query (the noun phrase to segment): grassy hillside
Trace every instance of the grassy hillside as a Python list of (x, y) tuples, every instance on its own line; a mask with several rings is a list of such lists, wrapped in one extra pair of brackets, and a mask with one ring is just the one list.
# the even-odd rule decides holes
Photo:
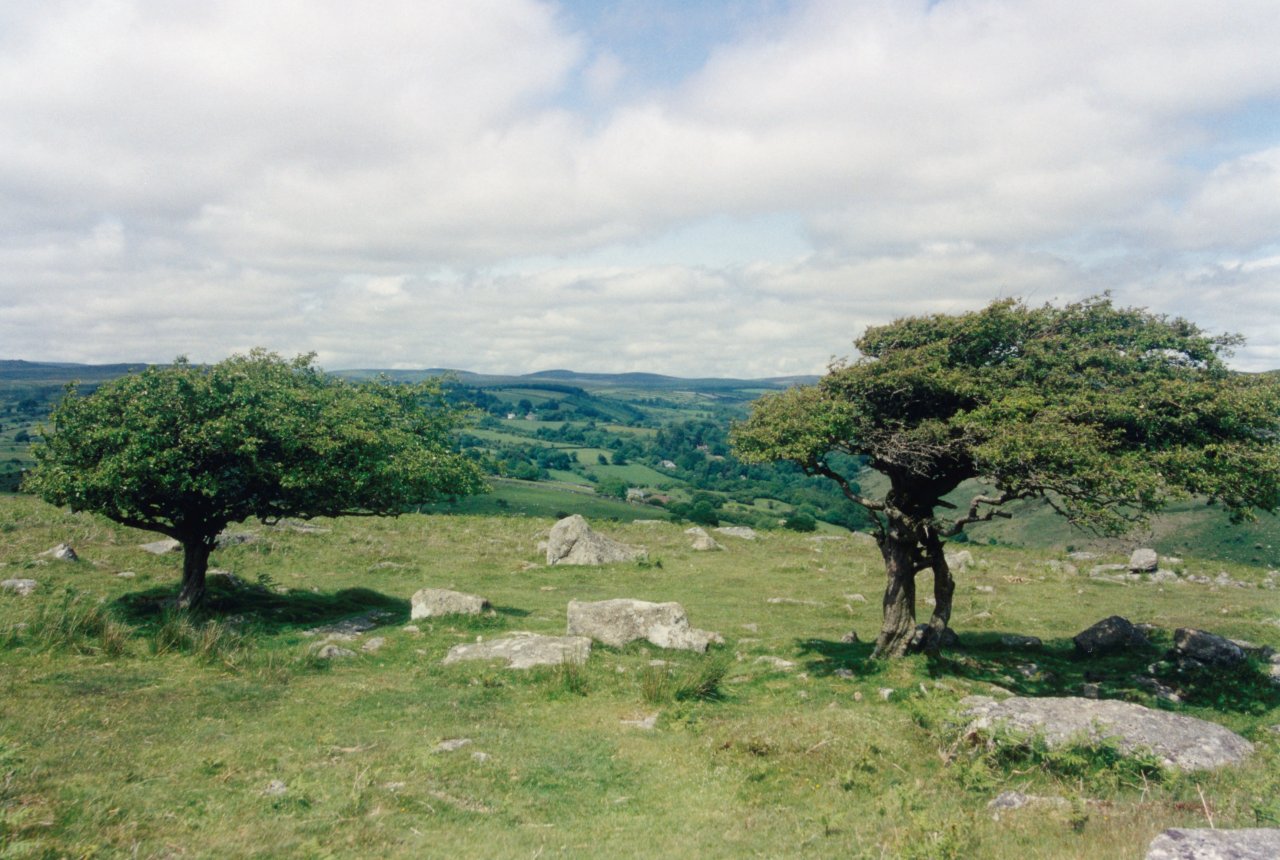
[[(868, 661), (870, 646), (839, 641), (852, 628), (869, 641), (878, 625), (879, 562), (873, 547), (852, 539), (818, 540), (779, 531), (752, 542), (722, 537), (723, 553), (694, 553), (681, 525), (598, 522), (611, 536), (649, 547), (650, 562), (594, 568), (546, 567), (536, 548), (551, 518), (433, 515), (317, 521), (318, 531), (244, 524), (249, 540), (215, 553), (213, 566), (235, 573), (244, 587), (218, 587), (213, 620), (193, 626), (163, 615), (159, 604), (175, 590), (181, 561), (138, 549), (155, 537), (17, 496), (0, 499), (0, 578), (35, 578), (35, 594), (0, 593), (0, 856), (597, 857), (1134, 858), (1163, 827), (1278, 825), (1280, 811), (1280, 709), (1275, 695), (1164, 706), (1227, 725), (1256, 741), (1256, 755), (1243, 766), (1188, 778), (1138, 772), (1094, 758), (1034, 765), (964, 745), (947, 723), (961, 695), (999, 687), (1030, 694), (1075, 692), (1089, 675), (1107, 695), (1155, 704), (1130, 679), (1153, 655), (1088, 664), (1071, 657), (1069, 636), (1112, 612), (1157, 625), (1161, 644), (1182, 624), (1280, 646), (1280, 609), (1261, 568), (1184, 559), (1187, 573), (1225, 571), (1251, 587), (1103, 583), (1069, 571), (1059, 554), (974, 546), (975, 565), (960, 577), (955, 622), (963, 647), (933, 662), (918, 657), (885, 666)], [(567, 601), (616, 597), (680, 601), (695, 626), (721, 631), (727, 642), (704, 656), (634, 645), (618, 650), (598, 646), (582, 669), (515, 672), (476, 664), (440, 665), (450, 646), (517, 630), (562, 634)], [(497, 609), (489, 618), (408, 623), (408, 597), (426, 585), (487, 595)], [(378, 612), (378, 627), (345, 644), (358, 656), (332, 663), (315, 659), (310, 629)], [(1006, 789), (1062, 798), (1062, 805), (992, 814), (987, 802)], [(1006, 632), (1040, 636), (1046, 647), (1031, 655), (999, 643)], [(40, 553), (65, 540), (81, 555), (77, 563), (51, 561)]]

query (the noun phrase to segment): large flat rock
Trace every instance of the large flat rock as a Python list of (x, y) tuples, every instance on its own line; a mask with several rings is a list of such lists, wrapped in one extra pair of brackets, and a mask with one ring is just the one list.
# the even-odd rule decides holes
[(1169, 829), (1158, 835), (1149, 847), (1145, 860), (1275, 860), (1280, 857), (1280, 828), (1234, 830), (1184, 829)]
[(997, 701), (988, 697), (974, 696), (962, 700), (965, 715), (972, 718), (966, 733), (1001, 727), (1024, 733), (1042, 735), (1049, 745), (1061, 745), (1082, 737), (1096, 741), (1111, 739), (1123, 751), (1150, 749), (1168, 767), (1187, 771), (1209, 769), (1241, 761), (1253, 751), (1253, 745), (1242, 737), (1216, 724), (1183, 715), (1155, 710), (1127, 702), (1069, 697), (1024, 698), (1018, 697)]
[(508, 668), (521, 669), (544, 665), (553, 666), (568, 662), (584, 663), (590, 655), (591, 639), (583, 636), (552, 636), (522, 632), (518, 632), (503, 638), (453, 646), (441, 663), (445, 665), (474, 660), (505, 660)]
[(672, 602), (658, 603), (629, 599), (614, 599), (594, 602), (571, 601), (568, 606), (567, 633), (590, 637), (612, 647), (621, 647), (630, 642), (643, 639), (659, 647), (687, 650), (705, 653), (711, 643), (723, 644), (723, 638), (715, 632), (691, 628), (685, 611), (680, 604)]

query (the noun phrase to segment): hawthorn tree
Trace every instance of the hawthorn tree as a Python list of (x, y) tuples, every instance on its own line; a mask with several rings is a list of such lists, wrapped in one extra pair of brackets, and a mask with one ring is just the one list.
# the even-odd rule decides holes
[(113, 380), (82, 397), (72, 386), (53, 412), (23, 488), (54, 504), (98, 513), (122, 524), (167, 535), (181, 543), (184, 555), (182, 584), (176, 604), (189, 609), (203, 602), (208, 559), (226, 525), (254, 517), (270, 522), (285, 517), (398, 514), (411, 505), (484, 489), (480, 469), (452, 449), (450, 435), (459, 418), (434, 382), (410, 387), (379, 382), (354, 384), (323, 374), (308, 354), (289, 361), (260, 349), (210, 366), (196, 366), (184, 359)]
[[(950, 618), (954, 583), (943, 546), (968, 526), (1010, 514), (1002, 507), (1015, 500), (1040, 499), (1075, 525), (1103, 534), (1121, 535), (1173, 500), (1195, 496), (1223, 506), (1236, 520), (1275, 510), (1280, 503), (1280, 378), (1231, 372), (1222, 361), (1241, 340), (1233, 336), (1209, 336), (1186, 320), (1115, 307), (1106, 296), (1060, 307), (1029, 307), (1015, 300), (1000, 300), (975, 313), (907, 318), (868, 330), (856, 343), (860, 359), (836, 363), (818, 383), (763, 397), (732, 434), (737, 456), (745, 462), (792, 461), (807, 473), (835, 480), (849, 500), (871, 511), (887, 577), (876, 656), (899, 656), (914, 650), (935, 651)], [(927, 569), (932, 572), (935, 606), (927, 626), (916, 632), (916, 576)], [(853, 462), (883, 473), (890, 486), (881, 498), (866, 496), (852, 480)], [(966, 488), (977, 488), (953, 501), (946, 497)]]

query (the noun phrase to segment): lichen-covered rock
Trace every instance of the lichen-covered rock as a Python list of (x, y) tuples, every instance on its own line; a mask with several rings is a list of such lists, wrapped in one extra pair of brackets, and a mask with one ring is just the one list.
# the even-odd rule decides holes
[(1149, 846), (1146, 860), (1273, 860), (1280, 857), (1280, 828), (1253, 828), (1236, 830), (1198, 829), (1169, 829), (1157, 836)]
[(516, 632), (504, 638), (457, 645), (450, 649), (442, 664), (447, 665), (465, 661), (480, 660), (505, 660), (508, 668), (523, 669), (539, 666), (552, 666), (567, 663), (585, 663), (590, 654), (591, 640), (584, 636), (568, 636), (560, 637), (522, 632)]
[(1128, 565), (1129, 570), (1135, 572), (1155, 572), (1158, 568), (1158, 555), (1154, 549), (1146, 548), (1139, 548), (1134, 550), (1130, 557)]
[(691, 628), (684, 609), (679, 603), (657, 603), (627, 599), (614, 599), (594, 602), (570, 601), (568, 608), (568, 633), (586, 636), (613, 647), (621, 647), (635, 640), (646, 640), (659, 647), (695, 651), (703, 654), (711, 643), (722, 643), (724, 639), (717, 633)]
[(1087, 656), (1100, 656), (1127, 650), (1143, 648), (1149, 645), (1147, 638), (1137, 627), (1121, 616), (1112, 616), (1097, 623), (1073, 637), (1073, 641), (1078, 652)]
[(491, 608), (490, 602), (483, 597), (445, 589), (423, 588), (414, 593), (411, 599), (411, 620), (450, 615), (478, 615)]
[(1179, 714), (1155, 710), (1127, 702), (1069, 697), (1013, 698), (997, 701), (988, 697), (972, 696), (961, 701), (964, 715), (972, 719), (965, 732), (970, 736), (998, 727), (1021, 733), (1039, 735), (1052, 747), (1087, 738), (1094, 741), (1111, 740), (1123, 751), (1151, 750), (1165, 766), (1187, 771), (1209, 769), (1239, 762), (1252, 753), (1253, 745), (1242, 737), (1216, 724)]
[(1247, 656), (1244, 650), (1234, 642), (1221, 636), (1192, 628), (1180, 628), (1175, 631), (1173, 657), (1181, 662), (1187, 660), (1195, 661), (1189, 667), (1198, 668), (1196, 664), (1205, 667), (1226, 668), (1236, 666), (1246, 662)]
[(627, 545), (602, 535), (592, 530), (585, 519), (579, 515), (574, 515), (558, 521), (551, 531), (547, 542), (546, 557), (547, 565), (593, 565), (640, 560), (648, 557), (645, 548)]
[(177, 551), (181, 548), (181, 544), (178, 540), (171, 538), (164, 539), (139, 545), (141, 549), (149, 553), (156, 555), (162, 555)]

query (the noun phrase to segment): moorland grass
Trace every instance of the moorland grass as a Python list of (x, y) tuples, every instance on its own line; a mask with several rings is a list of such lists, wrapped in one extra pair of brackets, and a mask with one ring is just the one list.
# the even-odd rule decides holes
[[(244, 524), (255, 539), (214, 553), (213, 565), (233, 572), (243, 585), (215, 587), (208, 613), (191, 618), (167, 614), (163, 603), (176, 589), (181, 559), (140, 551), (154, 536), (17, 497), (0, 497), (0, 578), (36, 578), (33, 596), (0, 595), (0, 856), (664, 857), (1133, 858), (1166, 826), (1280, 826), (1280, 711), (1269, 687), (1220, 684), (1185, 704), (1160, 703), (1132, 683), (1132, 674), (1156, 659), (1174, 627), (1192, 625), (1261, 643), (1280, 643), (1280, 612), (1274, 590), (1102, 582), (1045, 564), (1055, 557), (976, 545), (974, 568), (959, 575), (954, 624), (963, 645), (935, 660), (871, 661), (882, 574), (875, 548), (857, 540), (823, 541), (780, 531), (750, 542), (722, 536), (725, 552), (697, 553), (676, 524), (599, 523), (612, 536), (649, 547), (651, 563), (588, 568), (545, 567), (536, 548), (552, 519), (434, 515), (320, 521), (316, 532)], [(1224, 723), (1255, 741), (1258, 751), (1245, 765), (1186, 777), (1157, 773), (1104, 747), (1050, 753), (1028, 738), (970, 747), (958, 740), (953, 717), (960, 697), (1000, 687), (1027, 695), (1072, 693), (1087, 677), (1111, 695)], [(642, 643), (619, 649), (597, 646), (584, 666), (519, 672), (478, 664), (440, 665), (451, 645), (519, 630), (563, 634), (567, 601), (615, 597), (680, 601), (694, 626), (720, 631), (727, 643), (705, 655), (665, 652)], [(1152, 653), (1084, 663), (1071, 654), (1071, 635), (1115, 612), (1162, 628)], [(428, 585), (483, 594), (498, 608), (491, 617), (408, 622), (411, 593)], [(316, 660), (313, 630), (357, 615), (379, 619), (341, 662)], [(119, 632), (120, 648), (96, 646), (100, 633), (49, 636), (87, 608)], [(1006, 789), (1064, 798), (1064, 804), (993, 815), (986, 803)], [(1185, 568), (1260, 585), (1262, 569), (1186, 559)], [(1030, 652), (1001, 644), (1003, 633), (1035, 634), (1045, 646)], [(55, 562), (39, 554), (64, 540), (77, 548), (80, 563)], [(441, 740), (470, 739), (453, 752), (439, 752)], [(371, 654), (359, 646), (376, 635), (387, 641)], [(790, 670), (758, 657), (791, 660)], [(852, 627), (862, 641), (839, 641)]]

